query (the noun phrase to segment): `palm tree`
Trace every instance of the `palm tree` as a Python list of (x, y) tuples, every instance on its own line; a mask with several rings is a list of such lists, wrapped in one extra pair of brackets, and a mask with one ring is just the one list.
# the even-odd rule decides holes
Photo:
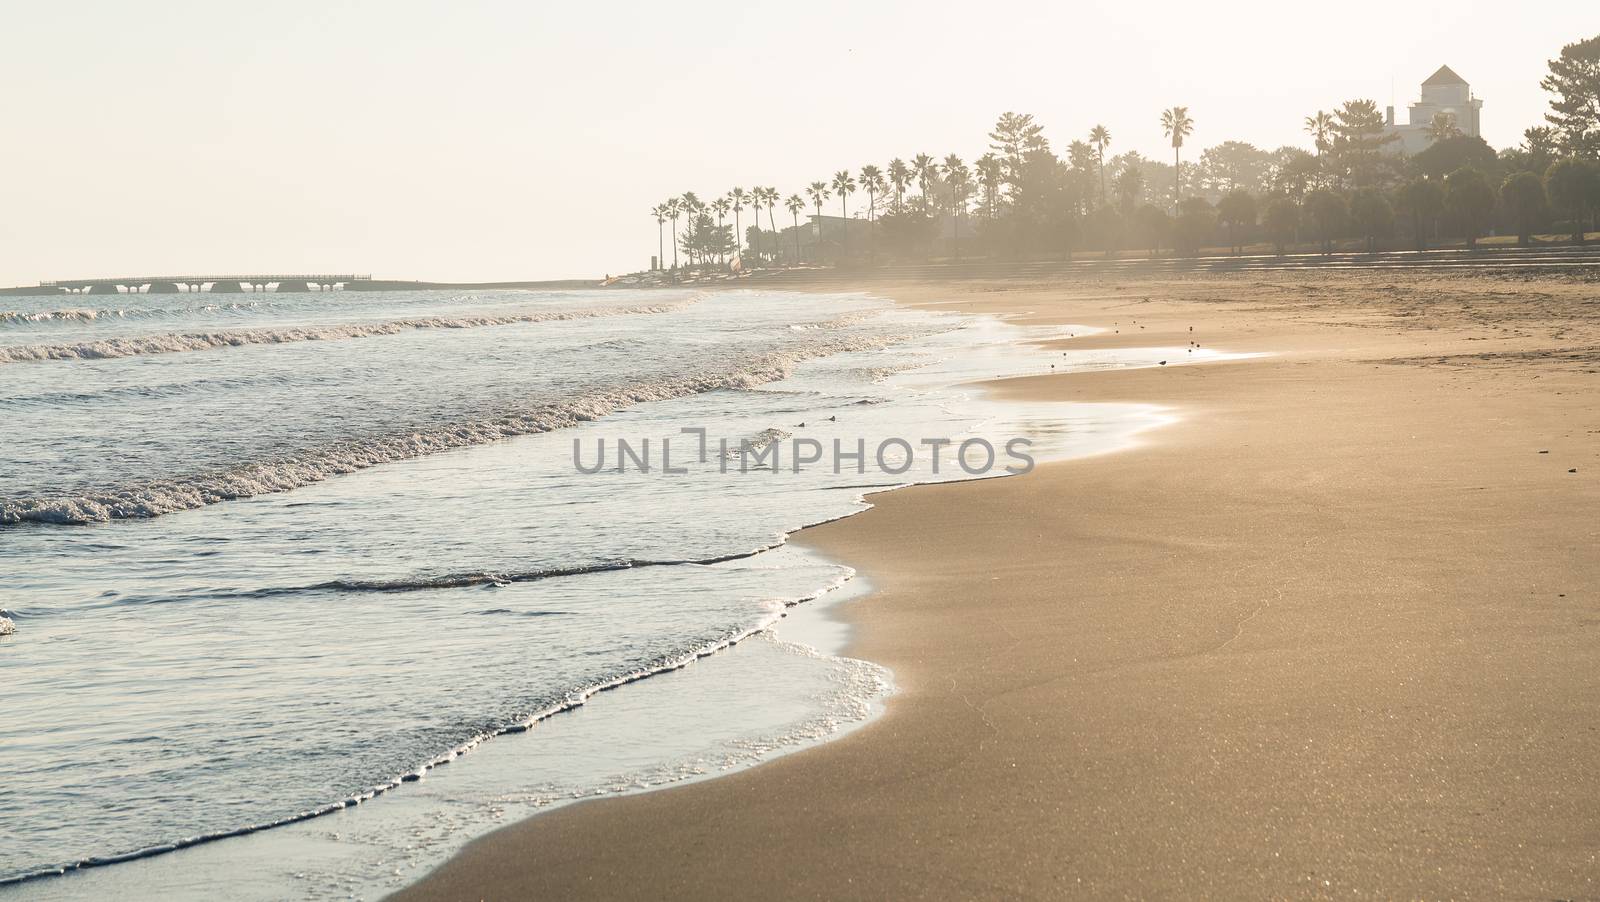
[(882, 171), (875, 165), (867, 164), (860, 169), (860, 185), (869, 195), (869, 256), (875, 257), (875, 237), (874, 233), (876, 198), (887, 190), (887, 185)]
[(794, 220), (796, 247), (796, 263), (801, 262), (800, 228), (798, 221), (798, 213), (805, 208), (805, 201), (797, 194), (791, 194), (785, 201), (786, 208), (791, 212)]
[(1175, 206), (1181, 198), (1181, 148), (1184, 138), (1192, 133), (1194, 123), (1187, 113), (1187, 107), (1175, 106), (1162, 112), (1161, 121), (1165, 135), (1170, 138), (1175, 152)]
[(776, 259), (778, 249), (776, 245), (778, 233), (776, 228), (773, 210), (780, 198), (779, 193), (775, 187), (770, 186), (759, 189), (761, 193), (761, 202), (766, 206), (769, 216), (769, 226), (774, 239), (774, 245), (772, 249), (772, 259)]
[(659, 204), (649, 211), (658, 223), (658, 245), (657, 268), (664, 268), (664, 231), (663, 226), (667, 218), (665, 204)]
[(1002, 183), (1003, 173), (1001, 161), (991, 152), (977, 159), (976, 164), (979, 183), (983, 189), (985, 214), (992, 220), (997, 214), (999, 190)]
[(750, 188), (750, 216), (755, 219), (755, 240), (750, 247), (750, 251), (754, 251), (757, 262), (767, 257), (760, 244), (762, 240), (762, 206), (766, 201), (766, 190), (761, 185)]
[(882, 172), (876, 165), (868, 164), (861, 168), (859, 176), (860, 187), (869, 194), (869, 224), (874, 218), (875, 214), (876, 196), (886, 191), (886, 183)]
[(953, 243), (955, 256), (959, 261), (959, 228), (961, 216), (965, 209), (967, 199), (970, 194), (970, 172), (962, 160), (956, 154), (949, 154), (943, 162), (942, 167), (951, 191), (951, 204), (954, 219)]
[(843, 225), (843, 234), (841, 238), (841, 257), (848, 250), (848, 207), (847, 202), (848, 196), (856, 190), (857, 185), (848, 169), (835, 172), (830, 188), (837, 194), (841, 201), (841, 209), (842, 217), (845, 221)]
[(1319, 111), (1312, 116), (1306, 117), (1304, 121), (1305, 131), (1313, 137), (1319, 159), (1331, 145), (1330, 141), (1335, 129), (1335, 121), (1332, 115), (1324, 111)]
[(754, 236), (749, 243), (749, 249), (759, 261), (761, 255), (760, 244), (760, 210), (762, 199), (762, 189), (758, 186), (753, 186), (749, 191), (747, 197), (748, 205), (752, 212)]
[(743, 240), (740, 214), (750, 196), (742, 188), (736, 187), (730, 190), (728, 197), (730, 201), (735, 218), (735, 255), (739, 257), (739, 247)]
[[(711, 208), (717, 215), (718, 232), (720, 236), (726, 214), (729, 212), (731, 205), (727, 197), (721, 197), (712, 202)], [(719, 251), (719, 260), (725, 262), (725, 255)]]
[(663, 204), (663, 212), (672, 222), (674, 227), (673, 231), (675, 239), (674, 247), (673, 270), (675, 274), (678, 268), (678, 223), (682, 208), (682, 201), (678, 198), (672, 198)]
[(818, 252), (819, 258), (821, 251), (820, 245), (822, 236), (822, 205), (830, 196), (827, 183), (820, 181), (816, 181), (809, 184), (806, 190), (816, 207), (817, 225)]
[(1426, 128), (1426, 133), (1431, 143), (1435, 143), (1462, 135), (1461, 129), (1457, 127), (1455, 114), (1450, 112), (1440, 112), (1434, 114)]
[(680, 198), (680, 207), (692, 226), (697, 216), (706, 209), (705, 204), (699, 200), (696, 194), (692, 192), (687, 192)]
[(919, 185), (924, 212), (931, 212), (931, 207), (928, 196), (928, 186), (936, 172), (938, 163), (927, 154), (917, 154), (911, 162), (911, 168)]
[(1111, 141), (1110, 132), (1102, 125), (1096, 125), (1089, 134), (1089, 142), (1097, 147), (1097, 160), (1100, 172), (1101, 190), (1101, 205), (1104, 206), (1106, 202), (1105, 161), (1105, 148)]
[(1075, 189), (1071, 193), (1075, 198), (1079, 214), (1086, 215), (1092, 205), (1092, 187), (1080, 184), (1087, 178), (1093, 167), (1095, 158), (1093, 149), (1086, 141), (1074, 140), (1069, 145), (1066, 157), (1071, 171), (1069, 176), (1074, 184)]
[(901, 158), (895, 158), (889, 163), (887, 172), (888, 178), (895, 190), (895, 212), (900, 213), (903, 208), (903, 195), (913, 178), (913, 173), (910, 167)]

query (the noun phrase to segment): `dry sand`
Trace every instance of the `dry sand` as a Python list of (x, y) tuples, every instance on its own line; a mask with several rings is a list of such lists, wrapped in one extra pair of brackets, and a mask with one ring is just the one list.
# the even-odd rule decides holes
[(1183, 344), (1193, 337), (1208, 347), (1276, 355), (1228, 364), (1031, 377), (995, 385), (1003, 397), (1160, 402), (1183, 415), (1131, 451), (1045, 466), (1022, 478), (908, 489), (876, 497), (874, 511), (804, 533), (800, 540), (865, 571), (879, 591), (846, 609), (858, 629), (851, 653), (893, 667), (900, 689), (882, 720), (841, 740), (713, 781), (565, 808), (486, 836), (398, 899), (1079, 897), (1600, 898), (1600, 285), (1572, 278), (1323, 272), (1159, 282), (871, 286), (899, 301), (1117, 328), (1090, 343)]

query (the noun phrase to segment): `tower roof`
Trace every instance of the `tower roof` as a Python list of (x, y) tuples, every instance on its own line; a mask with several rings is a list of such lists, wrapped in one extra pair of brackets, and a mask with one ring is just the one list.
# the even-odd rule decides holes
[(1423, 86), (1465, 85), (1469, 84), (1446, 65), (1439, 68), (1436, 72), (1423, 82)]

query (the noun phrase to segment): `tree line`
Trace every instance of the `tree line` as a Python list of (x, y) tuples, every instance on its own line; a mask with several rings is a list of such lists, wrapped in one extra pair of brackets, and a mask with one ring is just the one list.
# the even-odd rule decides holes
[[(1185, 161), (1185, 143), (1196, 125), (1186, 106), (1160, 111), (1160, 123), (1174, 155), (1170, 164), (1129, 151), (1113, 157), (1111, 132), (1098, 125), (1057, 154), (1032, 114), (1004, 112), (988, 135), (987, 152), (969, 164), (958, 155), (920, 154), (835, 173), (785, 197), (774, 187), (736, 188), (707, 202), (691, 192), (669, 199), (650, 210), (657, 224), (661, 266), (724, 264), (732, 258), (785, 263), (923, 259), (933, 256), (1032, 256), (1134, 250), (1195, 254), (1202, 248), (1270, 243), (1278, 253), (1310, 241), (1326, 254), (1348, 241), (1371, 252), (1401, 242), (1419, 249), (1450, 239), (1472, 245), (1490, 233), (1513, 235), (1527, 245), (1535, 234), (1557, 232), (1582, 243), (1586, 229), (1600, 231), (1600, 36), (1564, 46), (1540, 84), (1551, 96), (1546, 124), (1527, 128), (1520, 146), (1496, 151), (1478, 136), (1465, 134), (1448, 113), (1429, 123), (1427, 148), (1410, 156), (1397, 152), (1376, 102), (1358, 98), (1306, 117), (1302, 125), (1313, 150), (1288, 145), (1269, 152), (1240, 141), (1224, 141)], [(776, 209), (781, 205), (790, 221), (780, 228)], [(800, 220), (814, 210), (815, 224)]]

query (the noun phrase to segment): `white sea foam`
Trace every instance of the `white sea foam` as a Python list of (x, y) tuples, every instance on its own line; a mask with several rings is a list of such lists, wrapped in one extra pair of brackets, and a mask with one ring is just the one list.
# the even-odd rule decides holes
[(39, 311), (0, 311), (0, 324), (17, 324), (59, 322), (90, 322), (103, 319), (144, 318), (154, 318), (204, 312), (249, 310), (264, 306), (259, 302), (247, 301), (162, 308), (73, 308)]
[(126, 312), (120, 309), (101, 310), (89, 309), (64, 309), (58, 310), (30, 312), (12, 311), (0, 311), (0, 323), (23, 323), (57, 321), (91, 321), (102, 318), (119, 318), (125, 316)]
[(780, 442), (790, 437), (793, 433), (780, 428), (770, 427), (761, 431), (738, 445), (729, 447), (724, 450), (722, 456), (727, 459), (738, 459), (748, 450), (759, 452), (776, 442)]
[[(116, 378), (148, 367), (47, 366), (19, 373), (27, 393), (0, 401), (0, 418), (30, 437), (0, 499), (138, 487), (162, 479), (182, 488), (249, 464), (313, 464), (404, 451), (396, 432), (416, 430), (427, 441), (539, 414), (581, 418), (575, 407), (679, 390), (762, 381), (755, 368), (890, 343), (901, 324), (928, 337), (909, 346), (794, 364), (787, 383), (666, 400), (580, 427), (367, 471), (274, 499), (102, 529), (0, 528), (0, 568), (38, 591), (0, 648), (15, 672), (10, 696), (47, 700), (0, 719), (0, 740), (44, 736), (12, 763), (16, 800), (0, 807), (0, 834), (17, 837), (0, 857), (0, 880), (144, 857), (147, 861), (0, 889), (19, 900), (159, 893), (172, 902), (211, 899), (214, 873), (235, 875), (246, 899), (380, 895), (409, 881), (473, 836), (551, 803), (715, 773), (861, 722), (888, 689), (882, 668), (790, 648), (785, 638), (838, 651), (838, 645), (761, 632), (782, 604), (842, 581), (845, 570), (774, 545), (792, 528), (854, 512), (885, 481), (812, 470), (783, 479), (726, 480), (705, 467), (686, 478), (566, 478), (572, 437), (672, 435), (687, 421), (736, 442), (847, 435), (1045, 434), (1092, 445), (1101, 413), (1076, 421), (1008, 419), (963, 386), (972, 378), (1043, 370), (1055, 357), (992, 341), (977, 323), (955, 329), (892, 309), (848, 338), (832, 335), (838, 300), (710, 294), (694, 315), (459, 333), (451, 342), (405, 341), (435, 352), (421, 380), (446, 367), (462, 373), (437, 394), (353, 372), (357, 414), (311, 401), (311, 419), (281, 408), (274, 349), (171, 357), (154, 385)], [(181, 430), (178, 449), (53, 482), (49, 454), (101, 429), (114, 437), (84, 462)], [(196, 405), (217, 399), (197, 430), (137, 393), (174, 388), (191, 361)], [(595, 692), (690, 661), (748, 635), (744, 648), (592, 700)], [(507, 330), (541, 367), (511, 367), (473, 345), (502, 346)], [(903, 380), (870, 381), (911, 356), (936, 368)], [(113, 430), (97, 418), (129, 407), (149, 412)], [(58, 692), (62, 669), (79, 674), (94, 692)], [(427, 654), (417, 655), (415, 630), (393, 630), (394, 622), (426, 624)], [(542, 714), (594, 701), (585, 716), (539, 721)], [(400, 784), (408, 786), (386, 805), (355, 804)], [(195, 807), (143, 805), (148, 798), (205, 799)], [(157, 853), (249, 833), (256, 835), (168, 856)], [(70, 790), (91, 781), (105, 788), (95, 799)], [(254, 421), (306, 427), (254, 433)], [(162, 682), (134, 665), (160, 659)], [(374, 321), (421, 314), (391, 306)], [(183, 691), (194, 679), (209, 680), (205, 695)], [(410, 355), (377, 355), (402, 371)], [(219, 380), (241, 381), (237, 391), (211, 392)], [(330, 817), (264, 831), (326, 811)]]
[(6, 617), (0, 615), (0, 636), (9, 635), (15, 633), (15, 626), (13, 621)]
[[(915, 333), (882, 331), (863, 333), (823, 332), (800, 348), (755, 355), (722, 370), (671, 377), (593, 392), (564, 401), (504, 410), (489, 418), (439, 424), (432, 429), (349, 440), (274, 460), (256, 462), (216, 472), (150, 482), (86, 494), (0, 499), (0, 525), (21, 523), (72, 524), (153, 517), (225, 501), (285, 491), (385, 463), (569, 427), (641, 403), (666, 400), (721, 389), (745, 389), (785, 378), (799, 362), (846, 352), (872, 350), (907, 340)], [(840, 325), (845, 318), (821, 326)]]
[(351, 339), (390, 335), (426, 329), (462, 329), (492, 326), (572, 320), (627, 315), (644, 315), (675, 312), (698, 302), (699, 296), (677, 301), (655, 304), (572, 310), (526, 312), (521, 314), (442, 316), (313, 327), (286, 327), (171, 334), (107, 339), (71, 344), (0, 347), (0, 363), (87, 359), (101, 359), (215, 349), (240, 346)]

